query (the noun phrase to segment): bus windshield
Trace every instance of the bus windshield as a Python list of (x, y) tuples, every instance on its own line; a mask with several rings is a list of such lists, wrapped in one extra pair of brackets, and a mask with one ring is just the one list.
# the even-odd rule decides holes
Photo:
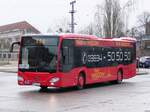
[(22, 71), (39, 72), (56, 72), (57, 58), (58, 39), (58, 37), (51, 37), (46, 36), (42, 37), (37, 36), (35, 37), (24, 37), (22, 38), (22, 42), (20, 52), (19, 70)]

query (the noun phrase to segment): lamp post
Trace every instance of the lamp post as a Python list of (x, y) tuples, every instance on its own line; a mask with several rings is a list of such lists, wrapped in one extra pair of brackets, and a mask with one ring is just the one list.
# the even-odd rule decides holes
[(72, 9), (69, 13), (71, 14), (71, 25), (70, 23), (71, 27), (71, 32), (74, 33), (75, 31), (75, 26), (73, 26), (77, 24), (74, 22), (74, 16), (75, 10), (74, 9), (74, 5), (76, 2), (77, 1), (73, 1), (71, 2), (70, 3), (71, 7), (72, 5)]

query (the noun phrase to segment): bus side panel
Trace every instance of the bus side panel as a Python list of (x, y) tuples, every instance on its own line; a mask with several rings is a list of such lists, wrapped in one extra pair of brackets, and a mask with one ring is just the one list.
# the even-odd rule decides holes
[(87, 78), (88, 78), (87, 82), (88, 84), (93, 83), (104, 82), (108, 81), (115, 80), (117, 76), (116, 73), (116, 69), (118, 68), (114, 67), (100, 67), (98, 68), (91, 68), (86, 71), (88, 71)]
[(132, 64), (126, 65), (128, 69), (129, 70), (125, 71), (124, 70), (123, 79), (126, 79), (134, 77), (136, 74), (136, 64), (134, 63)]
[[(134, 51), (133, 53), (133, 48), (127, 47), (114, 47), (90, 46), (74, 46), (74, 44), (73, 40), (66, 40), (66, 42), (62, 45), (66, 48), (67, 45), (69, 47), (67, 48), (72, 50), (68, 50), (71, 53), (67, 56), (71, 57), (68, 59), (70, 60), (69, 64), (65, 67), (64, 64), (62, 64), (66, 70), (66, 71), (63, 71), (62, 80), (62, 86), (66, 86), (65, 87), (69, 86), (73, 86), (77, 84), (78, 78), (80, 72), (85, 72), (86, 78), (86, 84), (88, 84), (100, 82), (104, 82), (114, 80), (118, 79), (117, 78), (117, 73), (120, 68), (123, 70), (123, 78), (126, 79), (135, 76), (135, 63), (133, 62), (135, 55)], [(70, 67), (67, 72), (67, 67), (71, 66)]]
[(77, 82), (78, 75), (81, 70), (81, 67), (80, 69), (78, 68), (74, 68), (68, 72), (63, 72), (62, 75), (61, 79), (62, 77), (61, 82), (61, 86), (63, 87), (67, 87), (74, 86), (78, 83)]
[(74, 68), (70, 71), (65, 73), (62, 73), (61, 78), (61, 86), (64, 87), (76, 86), (77, 84), (79, 73), (82, 71), (84, 71), (86, 76), (86, 84), (90, 84), (95, 83), (104, 82), (108, 81), (115, 80), (117, 76), (116, 73), (116, 68), (118, 67), (111, 67), (110, 66), (109, 71), (107, 67), (92, 68), (88, 68), (88, 69), (84, 67), (76, 67), (78, 68)]

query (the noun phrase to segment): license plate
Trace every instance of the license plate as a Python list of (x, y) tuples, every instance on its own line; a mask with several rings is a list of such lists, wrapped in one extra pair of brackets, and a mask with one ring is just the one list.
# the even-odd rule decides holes
[(28, 81), (27, 79), (24, 83), (27, 85), (31, 84), (30, 83), (29, 79)]
[(33, 83), (32, 85), (36, 86), (40, 86), (40, 83)]

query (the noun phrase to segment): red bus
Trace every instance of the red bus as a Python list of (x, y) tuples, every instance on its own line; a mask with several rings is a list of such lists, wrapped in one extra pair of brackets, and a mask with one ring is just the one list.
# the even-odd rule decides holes
[(121, 83), (123, 79), (127, 79), (132, 77), (136, 75), (136, 41), (132, 38), (125, 37), (125, 38), (108, 39), (100, 38), (93, 36), (89, 35), (71, 34), (59, 34), (55, 35), (28, 35), (22, 36), (20, 44), (19, 58), (18, 71), (18, 85), (32, 85), (39, 86), (43, 89), (50, 87), (55, 87), (59, 88), (64, 87), (77, 86), (81, 90), (85, 85), (90, 84), (109, 81), (115, 83)]

